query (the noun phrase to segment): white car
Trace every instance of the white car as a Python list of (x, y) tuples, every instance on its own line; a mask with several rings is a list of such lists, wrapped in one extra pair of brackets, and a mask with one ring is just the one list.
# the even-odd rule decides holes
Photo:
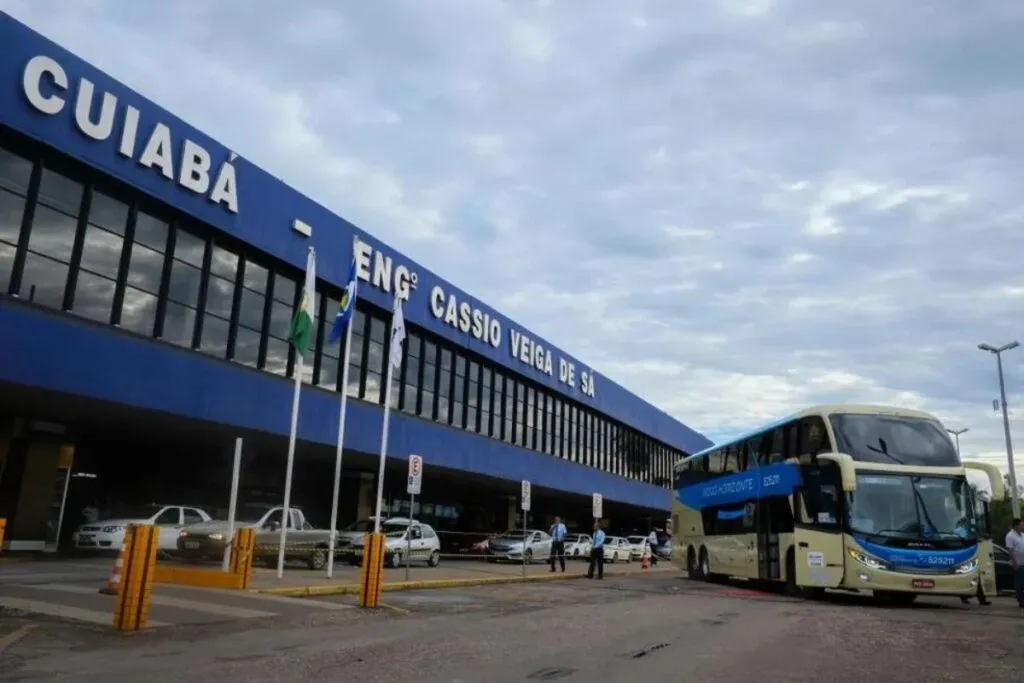
[(571, 533), (566, 536), (565, 543), (565, 553), (566, 557), (577, 559), (588, 559), (590, 555), (592, 547), (592, 538), (586, 534), (579, 534)]
[(631, 559), (641, 560), (645, 549), (647, 545), (647, 535), (631, 535), (626, 538), (631, 548)]
[(628, 540), (623, 537), (610, 536), (606, 537), (603, 549), (604, 561), (611, 563), (622, 561), (629, 563), (632, 558), (632, 548)]
[(531, 563), (539, 561), (544, 562), (548, 561), (552, 547), (552, 538), (547, 532), (539, 530), (510, 530), (488, 542), (487, 554), (489, 562), (507, 561)]
[(129, 511), (125, 516), (81, 525), (72, 535), (73, 546), (78, 550), (120, 551), (123, 545), (126, 527), (131, 524), (159, 526), (159, 550), (176, 550), (179, 533), (185, 526), (211, 521), (210, 515), (200, 508), (187, 506), (147, 504)]
[[(404, 518), (390, 518), (381, 524), (381, 531), (385, 536), (385, 565), (395, 568), (404, 566), (407, 554), (411, 563), (424, 562), (431, 567), (437, 567), (440, 561), (440, 540), (435, 530), (429, 525), (417, 521)], [(360, 562), (364, 552), (365, 536), (355, 539), (352, 543), (352, 563)]]

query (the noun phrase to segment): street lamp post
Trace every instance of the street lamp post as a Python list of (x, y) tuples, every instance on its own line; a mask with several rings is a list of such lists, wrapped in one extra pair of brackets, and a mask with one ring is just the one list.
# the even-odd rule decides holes
[(977, 345), (979, 349), (996, 355), (1000, 392), (1008, 468), (1008, 473), (1013, 518), (1020, 518), (1020, 505), (1015, 472), (1011, 437), (1001, 356), (1002, 353), (1016, 348), (1020, 345), (1018, 341), (1014, 341), (997, 348), (985, 343)]
[(960, 457), (960, 447), (959, 436), (969, 431), (969, 427), (965, 427), (960, 429), (946, 429), (946, 431), (954, 436), (957, 456)]

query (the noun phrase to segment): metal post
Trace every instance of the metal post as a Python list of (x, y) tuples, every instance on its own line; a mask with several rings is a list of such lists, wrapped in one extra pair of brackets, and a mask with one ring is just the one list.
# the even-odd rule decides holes
[(1011, 493), (1011, 502), (1013, 517), (1020, 518), (1020, 498), (1017, 487), (1011, 436), (1002, 363), (1001, 362), (1001, 352), (996, 352), (999, 379), (1001, 403), (1008, 467), (1008, 474)]
[(408, 525), (406, 536), (407, 540), (407, 544), (405, 560), (405, 580), (410, 582), (410, 569), (411, 547), (411, 532), (413, 525), (413, 515), (415, 495), (410, 493), (409, 527)]
[(968, 427), (957, 429), (945, 429), (948, 433), (954, 436), (955, 441), (956, 453), (959, 459), (961, 454), (960, 447), (959, 436), (969, 431)]
[(527, 518), (528, 512), (524, 510), (523, 513), (523, 523), (522, 568), (522, 576), (526, 577), (526, 564), (527, 542)]
[(235, 442), (231, 485), (229, 501), (228, 524), (228, 531), (222, 563), (222, 571), (226, 573), (229, 571), (234, 538), (238, 494), (240, 474), (240, 464), (243, 439), (238, 437)]

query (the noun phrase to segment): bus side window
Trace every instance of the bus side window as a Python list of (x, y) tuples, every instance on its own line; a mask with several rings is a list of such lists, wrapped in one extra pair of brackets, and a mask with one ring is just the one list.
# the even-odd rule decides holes
[(804, 418), (800, 423), (798, 455), (806, 455), (815, 456), (820, 453), (833, 451), (829, 440), (828, 433), (823, 419), (817, 416)]
[(738, 461), (739, 457), (739, 445), (733, 445), (726, 448), (724, 452), (723, 465), (723, 472), (731, 473), (739, 471)]
[(757, 467), (764, 456), (763, 454), (765, 450), (763, 444), (767, 443), (770, 437), (766, 434), (762, 434), (747, 441), (745, 445), (745, 461), (743, 464), (743, 469), (749, 469)]
[(708, 473), (717, 474), (724, 472), (724, 450), (719, 450), (709, 454), (707, 459), (708, 465)]
[(769, 464), (785, 461), (785, 427), (778, 427), (771, 431), (770, 444), (766, 461)]

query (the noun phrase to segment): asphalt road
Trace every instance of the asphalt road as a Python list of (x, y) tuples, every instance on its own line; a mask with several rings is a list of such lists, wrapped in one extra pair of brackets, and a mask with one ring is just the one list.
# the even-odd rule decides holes
[(414, 680), (420, 683), (506, 683), (542, 680), (730, 683), (767, 682), (960, 681), (1019, 682), (1024, 665), (1024, 619), (1011, 601), (1001, 597), (991, 608), (963, 608), (957, 600), (934, 600), (909, 608), (880, 608), (855, 599), (836, 598), (814, 603), (661, 577), (648, 577), (384, 595), (388, 608), (373, 613), (359, 610), (314, 611), (301, 616), (168, 627), (126, 637), (103, 629), (32, 617), (0, 618), (0, 678), (11, 681), (60, 680), (146, 683), (244, 680), (248, 683), (361, 682)]

